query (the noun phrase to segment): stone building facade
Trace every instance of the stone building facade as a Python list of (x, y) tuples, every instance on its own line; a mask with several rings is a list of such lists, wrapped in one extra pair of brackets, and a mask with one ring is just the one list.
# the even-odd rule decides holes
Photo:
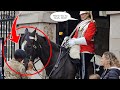
[[(19, 16), (17, 23), (17, 25), (18, 27), (23, 26), (32, 26), (36, 27), (40, 30), (41, 30), (47, 35), (50, 40), (56, 43), (56, 22), (54, 22), (54, 21), (50, 19), (50, 15), (55, 11), (20, 11), (15, 15), (19, 15), (17, 14), (21, 13)], [(17, 31), (17, 33), (21, 35), (24, 34), (25, 30), (25, 28), (23, 28)], [(33, 32), (35, 30), (31, 28), (27, 28), (29, 29), (29, 32)], [(38, 34), (44, 36), (43, 34), (38, 31), (37, 32)], [(19, 48), (19, 44), (18, 46), (17, 44), (15, 49)]]
[(116, 54), (120, 61), (120, 11), (106, 11), (107, 15), (110, 15), (110, 33), (109, 42), (110, 40), (109, 45), (109, 50), (114, 53)]
[[(56, 11), (22, 11), (21, 15), (19, 16), (18, 23), (17, 21), (18, 26), (26, 25), (31, 26), (29, 25), (34, 26), (44, 31), (45, 33), (49, 38), (51, 40), (56, 43), (56, 24), (58, 23), (50, 19), (50, 15), (54, 12)], [(120, 29), (119, 31), (120, 25), (119, 26), (120, 20), (120, 11), (99, 11), (99, 15), (101, 16), (105, 16), (105, 17), (109, 15), (110, 17), (110, 23), (109, 21), (110, 25), (109, 38), (109, 51), (111, 51), (116, 54), (119, 59), (120, 59), (120, 44), (119, 46), (120, 38)], [(17, 33), (22, 34), (24, 33), (24, 30), (18, 30), (20, 31)], [(16, 48), (18, 48), (18, 45), (16, 45)], [(28, 31), (32, 31), (34, 30), (30, 30)], [(19, 13), (18, 11), (17, 13)]]

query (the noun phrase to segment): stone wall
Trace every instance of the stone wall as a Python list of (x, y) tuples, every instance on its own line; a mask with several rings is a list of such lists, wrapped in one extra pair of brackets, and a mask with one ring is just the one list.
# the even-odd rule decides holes
[[(18, 27), (27, 25), (28, 26), (32, 26), (36, 27), (41, 30), (47, 35), (50, 40), (56, 43), (56, 23), (58, 23), (50, 19), (50, 15), (54, 12), (56, 11), (19, 11), (19, 12), (17, 12), (18, 15), (19, 13), (20, 12), (22, 13), (20, 14), (18, 19), (17, 24)], [(24, 34), (25, 29), (21, 29), (16, 32), (19, 34)], [(38, 31), (37, 32), (38, 34), (44, 36), (43, 34)], [(29, 27), (29, 32), (31, 32), (35, 29), (30, 29)], [(19, 45), (16, 45), (16, 49), (19, 48)]]
[(107, 14), (110, 15), (110, 40), (109, 47), (110, 51), (111, 51), (116, 54), (120, 61), (120, 11), (107, 11)]

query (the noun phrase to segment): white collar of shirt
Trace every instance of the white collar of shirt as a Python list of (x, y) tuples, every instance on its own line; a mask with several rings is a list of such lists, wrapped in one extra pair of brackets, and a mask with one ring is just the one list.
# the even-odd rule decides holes
[(113, 66), (115, 67), (111, 67), (108, 69), (119, 69), (120, 71), (120, 68)]

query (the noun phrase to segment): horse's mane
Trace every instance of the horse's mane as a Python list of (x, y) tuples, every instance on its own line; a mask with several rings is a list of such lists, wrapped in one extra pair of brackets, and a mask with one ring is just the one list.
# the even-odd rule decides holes
[[(49, 46), (48, 41), (44, 36), (41, 36), (37, 34), (38, 39), (40, 42), (41, 40), (43, 44), (44, 42), (44, 44)], [(50, 42), (52, 46), (53, 47), (55, 48), (53, 49), (59, 50), (60, 46), (60, 45), (57, 44), (50, 40)]]

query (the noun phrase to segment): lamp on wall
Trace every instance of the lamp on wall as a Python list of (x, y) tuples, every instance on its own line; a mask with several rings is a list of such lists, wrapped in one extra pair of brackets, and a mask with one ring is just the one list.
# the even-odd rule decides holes
[(106, 11), (99, 11), (99, 16), (107, 16)]

